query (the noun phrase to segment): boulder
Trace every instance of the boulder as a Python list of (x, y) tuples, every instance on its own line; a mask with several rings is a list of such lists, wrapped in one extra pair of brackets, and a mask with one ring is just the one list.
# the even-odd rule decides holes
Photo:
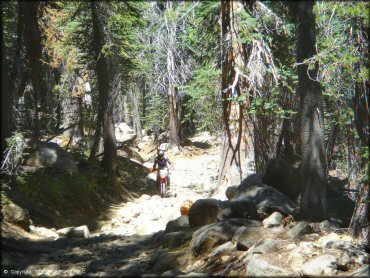
[(90, 236), (90, 232), (87, 226), (85, 225), (77, 227), (68, 227), (60, 229), (56, 231), (60, 236), (64, 236), (70, 238), (89, 238)]
[(245, 251), (249, 249), (263, 238), (270, 238), (274, 237), (273, 233), (267, 229), (263, 227), (252, 227), (246, 226), (248, 227), (241, 227), (237, 229), (233, 238), (233, 242), (236, 242), (236, 246), (238, 250), (242, 250)]
[(192, 231), (190, 230), (186, 231), (172, 232), (164, 234), (162, 238), (162, 247), (165, 248), (172, 249), (180, 247), (188, 243), (192, 238)]
[(210, 250), (216, 246), (231, 240), (235, 232), (239, 227), (238, 225), (231, 224), (231, 222), (226, 221), (224, 222), (216, 223), (205, 226), (194, 232), (190, 245), (194, 255), (197, 256), (202, 254)]
[(159, 189), (156, 181), (157, 177), (155, 173), (151, 173), (147, 175), (145, 181), (146, 187), (146, 191), (147, 189), (148, 193), (155, 194), (157, 193)]
[(278, 212), (275, 212), (270, 215), (270, 216), (263, 220), (263, 226), (266, 228), (270, 228), (282, 225), (283, 216)]
[(300, 174), (298, 170), (292, 167), (292, 165), (287, 161), (281, 158), (274, 158), (269, 161), (266, 167), (266, 170), (263, 176), (263, 183), (269, 185), (273, 187), (287, 196), (293, 200), (300, 194)]
[(190, 218), (186, 215), (183, 215), (174, 220), (169, 221), (166, 225), (166, 229), (165, 229), (164, 233), (177, 232), (179, 231), (190, 230), (189, 219)]
[(218, 213), (217, 217), (218, 221), (223, 221), (232, 218), (241, 218), (258, 220), (259, 218), (258, 214), (257, 213), (257, 209), (255, 203), (252, 202), (247, 200), (239, 199), (237, 200), (233, 200), (221, 201), (219, 202)]
[(208, 224), (217, 222), (218, 208), (219, 203), (220, 201), (216, 199), (208, 198), (210, 199), (200, 199), (195, 202), (191, 207), (189, 213), (189, 223), (192, 229), (193, 228), (203, 226)]
[(353, 277), (368, 277), (370, 272), (370, 266), (368, 265), (366, 265), (364, 266), (348, 275), (348, 276)]
[(298, 239), (304, 235), (310, 233), (312, 230), (312, 228), (308, 223), (304, 222), (298, 222), (297, 224), (288, 230), (287, 230), (283, 236), (284, 238), (291, 239)]
[(24, 229), (24, 230), (29, 231), (30, 223), (30, 219), (28, 211), (13, 203), (8, 203), (6, 204), (5, 204), (2, 210), (5, 220)]
[(263, 174), (252, 174), (250, 175), (242, 181), (238, 187), (238, 191), (242, 192), (248, 188), (254, 185), (258, 185), (263, 183)]
[(247, 266), (246, 276), (267, 277), (288, 276), (292, 276), (292, 273), (288, 270), (284, 269), (269, 262), (260, 255), (257, 254), (253, 254)]
[(30, 225), (30, 232), (35, 234), (41, 237), (46, 238), (52, 239), (55, 240), (59, 238), (59, 234), (58, 233), (46, 228), (42, 227), (36, 227), (32, 225)]
[(78, 169), (77, 165), (75, 161), (70, 154), (58, 145), (58, 144), (50, 142), (44, 142), (35, 140), (31, 142), (32, 153), (26, 161), (26, 166), (35, 167), (52, 167), (65, 173), (74, 174), (78, 173)]
[(276, 211), (280, 212), (284, 215), (289, 215), (293, 214), (294, 209), (297, 204), (282, 193), (273, 188), (273, 187), (262, 184), (259, 185), (253, 185), (243, 190), (239, 190), (239, 194), (238, 199), (243, 199), (247, 200), (256, 204), (257, 209), (266, 214), (270, 214)]
[(316, 257), (307, 261), (303, 266), (302, 270), (302, 274), (306, 276), (333, 276), (337, 274), (337, 266), (336, 257), (332, 255), (325, 254)]
[(130, 126), (123, 122), (116, 124), (115, 125), (115, 137), (118, 143), (123, 143), (132, 140), (136, 138), (136, 134)]

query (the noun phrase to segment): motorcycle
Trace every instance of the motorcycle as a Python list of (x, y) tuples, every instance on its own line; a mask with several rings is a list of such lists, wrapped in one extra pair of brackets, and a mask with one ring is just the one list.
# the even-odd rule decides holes
[(166, 191), (168, 183), (168, 169), (164, 168), (164, 169), (159, 170), (160, 184), (161, 196), (162, 198), (166, 196)]

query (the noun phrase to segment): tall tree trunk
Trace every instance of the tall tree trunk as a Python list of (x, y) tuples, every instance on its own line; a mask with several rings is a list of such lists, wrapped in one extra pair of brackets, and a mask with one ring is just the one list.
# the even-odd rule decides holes
[(104, 17), (100, 12), (97, 5), (104, 5), (101, 3), (93, 1), (90, 3), (91, 7), (93, 26), (93, 45), (96, 62), (96, 71), (98, 84), (99, 98), (99, 110), (102, 120), (103, 137), (104, 145), (104, 150), (102, 164), (103, 168), (109, 173), (110, 177), (114, 177), (116, 169), (116, 160), (117, 152), (116, 148), (113, 115), (113, 105), (108, 104), (111, 98), (110, 80), (112, 82), (111, 70), (108, 59), (101, 53), (104, 45), (107, 41), (103, 29), (107, 24)]
[(222, 78), (223, 116), (223, 124), (225, 129), (223, 143), (223, 148), (222, 152), (218, 178), (218, 187), (222, 184), (226, 178), (229, 184), (236, 185), (240, 183), (243, 177), (242, 164), (244, 156), (241, 150), (244, 150), (245, 140), (243, 130), (244, 125), (243, 116), (243, 106), (236, 100), (229, 100), (231, 98), (240, 96), (240, 87), (239, 78), (235, 69), (242, 69), (244, 66), (242, 45), (236, 39), (240, 19), (234, 17), (234, 10), (243, 9), (242, 3), (235, 1), (221, 1), (221, 26), (222, 50)]
[(42, 83), (41, 62), (42, 55), (41, 34), (40, 29), (38, 23), (38, 12), (40, 1), (21, 1), (20, 4), (21, 16), (20, 20), (22, 21), (23, 36), (26, 49), (26, 58), (28, 62), (29, 71), (30, 75), (29, 76), (32, 83), (34, 95), (35, 117), (35, 123), (34, 130), (36, 136), (39, 130), (39, 111), (41, 104), (45, 103), (46, 96), (46, 92), (44, 87)]
[[(326, 179), (327, 171), (324, 140), (324, 134), (323, 103), (320, 83), (314, 80), (317, 78), (318, 67), (317, 62), (313, 70), (308, 70), (308, 65), (302, 64), (298, 65), (298, 78), (299, 82), (297, 91), (300, 97), (301, 115), (301, 131), (302, 151), (301, 182), (302, 186), (301, 197), (301, 214), (303, 218), (312, 221), (320, 221), (327, 218), (326, 187)], [(302, 1), (297, 3), (298, 10), (296, 14), (297, 18), (298, 30), (297, 34), (298, 38), (297, 45), (297, 62), (301, 63), (306, 59), (310, 58), (316, 54), (315, 43), (316, 43), (315, 22), (313, 11), (314, 2), (310, 1)]]
[[(167, 65), (168, 85), (167, 92), (169, 104), (170, 120), (169, 126), (170, 132), (169, 145), (174, 146), (179, 145), (180, 141), (179, 136), (179, 129), (178, 110), (176, 98), (174, 82), (175, 74), (175, 66), (174, 55), (173, 51), (175, 46), (174, 43), (176, 29), (175, 31), (172, 25), (168, 20), (166, 15), (165, 17), (167, 30)], [(173, 3), (171, 1), (167, 1), (167, 11), (172, 12), (172, 7)]]
[(123, 96), (123, 106), (124, 120), (127, 125), (130, 125), (130, 116), (128, 106), (128, 98), (126, 94), (124, 95)]
[(146, 119), (146, 92), (147, 94), (146, 89), (146, 81), (144, 76), (142, 79), (143, 84), (142, 82), (142, 122), (145, 127)]

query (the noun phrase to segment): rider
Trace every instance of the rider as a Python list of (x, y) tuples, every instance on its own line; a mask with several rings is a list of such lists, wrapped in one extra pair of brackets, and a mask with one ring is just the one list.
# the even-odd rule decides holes
[(159, 175), (159, 171), (162, 169), (167, 169), (168, 173), (167, 180), (167, 184), (168, 188), (170, 185), (170, 181), (169, 170), (171, 166), (171, 164), (167, 156), (165, 156), (165, 154), (163, 150), (159, 150), (158, 155), (154, 160), (153, 171), (153, 173), (156, 169), (157, 164), (158, 165), (157, 178), (157, 184), (159, 184), (160, 179)]

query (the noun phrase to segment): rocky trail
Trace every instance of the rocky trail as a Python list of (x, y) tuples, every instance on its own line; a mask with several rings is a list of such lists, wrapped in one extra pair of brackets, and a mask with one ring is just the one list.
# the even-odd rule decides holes
[[(257, 174), (249, 175), (240, 185), (222, 189), (217, 195), (211, 196), (212, 187), (216, 182), (219, 163), (220, 143), (212, 138), (192, 138), (193, 142), (203, 141), (201, 149), (193, 145), (169, 151), (168, 154), (174, 168), (171, 172), (171, 187), (167, 197), (162, 199), (152, 187), (156, 175), (151, 173), (143, 184), (133, 184), (138, 187), (133, 201), (112, 205), (98, 221), (97, 228), (91, 231), (86, 226), (59, 230), (34, 227), (31, 234), (14, 225), (3, 229), (3, 235), (9, 239), (2, 243), (2, 273), (6, 276), (47, 276), (68, 277), (81, 275), (110, 277), (115, 276), (145, 277), (162, 276), (176, 277), (243, 276), (349, 276), (366, 277), (369, 270), (369, 254), (366, 248), (346, 233), (346, 229), (339, 227), (333, 219), (319, 223), (310, 223), (303, 221), (296, 221), (293, 216), (297, 203), (274, 188), (263, 183), (263, 175)], [(141, 145), (138, 152), (147, 168), (151, 167), (155, 151), (151, 142), (146, 142), (146, 146)], [(179, 208), (190, 201), (191, 207), (188, 215), (181, 215)]]

